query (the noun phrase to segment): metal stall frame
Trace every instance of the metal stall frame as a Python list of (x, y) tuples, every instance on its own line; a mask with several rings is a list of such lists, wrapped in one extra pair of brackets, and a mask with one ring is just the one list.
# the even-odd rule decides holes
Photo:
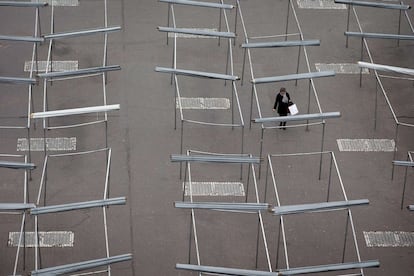
[(22, 215), (22, 219), (20, 229), (19, 240), (16, 252), (14, 263), (13, 272), (13, 276), (15, 276), (17, 272), (19, 260), (20, 251), (23, 246), (23, 268), (25, 271), (26, 263), (26, 211), (35, 205), (29, 203), (29, 198), (28, 187), (29, 175), (28, 171), (35, 169), (37, 167), (32, 163), (28, 163), (28, 156), (26, 155), (4, 154), (0, 154), (0, 158), (24, 158), (24, 162), (6, 161), (0, 161), (0, 168), (24, 170), (23, 195), (23, 203), (0, 203), (0, 214), (5, 213)]
[[(399, 125), (403, 126), (413, 128), (414, 124), (406, 123), (399, 120), (390, 101), (381, 79), (384, 78), (398, 78), (378, 74), (378, 71), (391, 71), (411, 75), (411, 71), (401, 70), (404, 68), (395, 69), (398, 67), (388, 66), (382, 67), (374, 63), (371, 52), (369, 48), (367, 40), (368, 38), (379, 39), (390, 39), (397, 40), (397, 46), (399, 46), (399, 40), (413, 40), (414, 36), (410, 35), (401, 35), (400, 33), (402, 13), (404, 14), (410, 29), (413, 34), (414, 32), (414, 27), (409, 16), (407, 11), (412, 7), (402, 3), (398, 4), (379, 3), (371, 2), (354, 1), (344, 0), (335, 0), (336, 3), (343, 3), (348, 4), (347, 28), (345, 33), (346, 37), (346, 47), (348, 47), (348, 36), (356, 36), (361, 38), (361, 56), (359, 64), (361, 68), (360, 79), (360, 86), (362, 86), (362, 67), (368, 66), (374, 71), (376, 83), (375, 106), (374, 129), (376, 129), (377, 124), (378, 86), (379, 86), (396, 125), (394, 138), (395, 144), (395, 149), (393, 153), (393, 160), (395, 160), (398, 146), (398, 141)], [(376, 8), (390, 9), (399, 11), (399, 19), (398, 34), (364, 33), (358, 15), (354, 6), (362, 6)], [(359, 32), (349, 32), (349, 24), (351, 8), (357, 24)], [(363, 62), (363, 53), (364, 47), (367, 53), (369, 61), (371, 64)], [(394, 167), (393, 165), (391, 179), (393, 179), (394, 173)], [(408, 80), (412, 81), (414, 79), (410, 78)]]
[[(223, 1), (216, 3), (181, 0), (161, 0), (159, 1), (168, 3), (168, 27), (158, 27), (159, 31), (167, 33), (167, 45), (168, 43), (168, 33), (174, 33), (174, 39), (172, 63), (172, 68), (158, 67), (154, 68), (156, 72), (167, 73), (171, 74), (171, 82), (174, 86), (174, 129), (177, 129), (177, 104), (179, 111), (179, 118), (181, 122), (180, 154), (184, 153), (184, 124), (192, 124), (205, 126), (228, 127), (234, 128), (236, 127), (241, 128), (241, 155), (244, 151), (244, 121), (237, 89), (236, 82), (240, 78), (234, 74), (232, 42), (236, 37), (235, 33), (231, 33), (226, 10), (231, 10), (235, 6), (224, 4)], [(225, 86), (227, 81), (231, 82), (231, 123), (224, 123), (201, 121), (193, 120), (189, 118), (185, 118), (182, 105), (182, 99), (177, 75), (189, 77), (194, 77), (221, 80), (225, 80)], [(225, 74), (182, 69), (177, 69), (177, 33), (182, 33), (203, 36), (210, 36), (219, 38), (219, 46), (221, 38), (227, 39), (228, 44)], [(196, 30), (191, 28), (177, 28), (174, 10), (174, 4), (206, 8), (220, 9), (220, 14), (219, 31)], [(225, 20), (226, 32), (221, 32), (221, 23), (222, 13)], [(235, 122), (234, 107), (236, 105), (239, 118), (239, 122)], [(170, 21), (172, 22), (172, 27), (170, 27)], [(170, 12), (172, 19), (170, 20)]]
[[(267, 211), (271, 207), (264, 203), (260, 203), (258, 184), (256, 177), (255, 166), (260, 163), (260, 159), (249, 154), (229, 154), (211, 153), (196, 151), (192, 151), (188, 150), (186, 155), (171, 155), (172, 162), (186, 162), (186, 174), (184, 183), (188, 177), (189, 187), (189, 201), (184, 201), (184, 195), (182, 202), (174, 202), (175, 208), (180, 208), (191, 209), (190, 220), (188, 263), (191, 264), (191, 260), (192, 236), (194, 240), (195, 251), (197, 266), (201, 266), (201, 258), (199, 244), (199, 238), (197, 232), (195, 209), (203, 209), (243, 213), (248, 214), (257, 214), (258, 218), (257, 249), (256, 247), (256, 266), (257, 268), (258, 256), (259, 232), (261, 232), (265, 248), (268, 270), (272, 271), (271, 261), (267, 245), (267, 241), (262, 214), (263, 210)], [(246, 186), (246, 197), (244, 203), (209, 202), (205, 203), (200, 203), (194, 202), (192, 187), (191, 163), (193, 162), (228, 164), (248, 164), (249, 168)], [(255, 191), (254, 194), (255, 197), (254, 202), (248, 202), (248, 188), (251, 174)], [(175, 268), (180, 269), (179, 264)]]
[[(38, 216), (44, 214), (71, 211), (88, 208), (102, 207), (105, 241), (105, 249), (106, 259), (110, 260), (112, 257), (110, 256), (108, 235), (107, 214), (106, 208), (110, 205), (123, 205), (127, 202), (125, 197), (111, 198), (109, 197), (110, 185), (110, 169), (112, 153), (112, 148), (104, 148), (102, 149), (80, 152), (57, 154), (47, 154), (44, 159), (42, 173), (36, 203), (36, 207), (30, 210), (31, 215), (35, 216), (35, 268), (32, 272), (32, 275), (47, 275), (56, 269), (60, 272), (60, 269), (67, 269), (69, 270), (64, 270), (66, 273), (81, 270), (78, 268), (87, 269), (92, 268), (97, 266), (87, 267), (84, 262), (69, 265), (65, 265), (46, 269), (41, 269), (40, 246), (39, 248), (38, 229), (39, 227)], [(47, 168), (49, 159), (88, 155), (95, 154), (101, 152), (105, 152), (107, 159), (105, 166), (105, 181), (104, 185), (103, 198), (99, 200), (94, 200), (83, 202), (79, 202), (56, 205), (47, 205), (46, 199), (47, 183)], [(98, 272), (106, 272), (111, 276), (111, 271), (110, 264), (113, 262), (109, 262), (106, 270)], [(130, 253), (123, 261), (132, 259)], [(102, 266), (101, 262), (98, 266)], [(42, 194), (43, 196), (43, 203), (42, 200)]]
[[(343, 250), (342, 253), (342, 263), (327, 266), (332, 266), (332, 270), (319, 270), (320, 272), (336, 270), (341, 270), (342, 265), (346, 267), (350, 263), (344, 263), (345, 259), (346, 248), (348, 232), (348, 228), (350, 227), (353, 239), (353, 244), (357, 260), (352, 264), (358, 264), (351, 269), (360, 269), (359, 273), (354, 275), (364, 275), (363, 267), (379, 267), (379, 261), (362, 261), (358, 244), (355, 227), (353, 220), (352, 213), (349, 207), (356, 205), (365, 205), (370, 203), (367, 199), (357, 200), (349, 200), (346, 193), (334, 152), (329, 151), (323, 152), (294, 153), (288, 154), (269, 154), (267, 157), (267, 165), (265, 185), (265, 196), (264, 201), (266, 202), (268, 198), (267, 192), (270, 181), (273, 186), (274, 198), (272, 194), (271, 201), (276, 200), (276, 206), (272, 210), (274, 214), (279, 216), (279, 232), (276, 253), (276, 269), (278, 265), (280, 246), (280, 238), (282, 237), (286, 269), (288, 272), (291, 268), (289, 264), (289, 255), (287, 245), (287, 237), (284, 225), (285, 216), (289, 216), (291, 214), (306, 213), (343, 210), (347, 211), (347, 216)], [(291, 205), (281, 205), (281, 196), (278, 190), (277, 185), (278, 181), (275, 172), (274, 166), (272, 162), (272, 158), (283, 158), (294, 157), (303, 158), (309, 156), (322, 154), (330, 156), (330, 162), (326, 202)], [(338, 178), (341, 194), (343, 201), (330, 201), (330, 197), (332, 174), (333, 167)], [(346, 270), (351, 268), (342, 268)], [(282, 273), (281, 275), (286, 275)]]

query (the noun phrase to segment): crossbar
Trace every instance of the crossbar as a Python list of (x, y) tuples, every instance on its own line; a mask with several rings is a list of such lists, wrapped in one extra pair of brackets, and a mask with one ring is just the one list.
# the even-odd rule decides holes
[(26, 36), (16, 36), (4, 35), (0, 35), (0, 40), (13, 41), (23, 42), (38, 43), (44, 42), (44, 38), (40, 37)]
[(26, 210), (30, 209), (35, 208), (35, 204), (30, 203), (0, 203), (0, 210), (3, 211), (13, 211)]
[(229, 9), (233, 9), (234, 7), (233, 5), (216, 3), (206, 2), (195, 1), (185, 0), (160, 0), (158, 1), (163, 2), (171, 4), (175, 4), (186, 5), (195, 6), (212, 8)]
[(395, 160), (393, 161), (392, 161), (394, 165), (398, 166), (413, 167), (414, 167), (414, 162), (410, 161), (399, 161)]
[(315, 78), (326, 77), (335, 76), (335, 72), (333, 71), (319, 71), (321, 72), (317, 72), (303, 73), (280, 76), (257, 78), (250, 81), (254, 84), (272, 83), (275, 82), (287, 81), (303, 79), (310, 79)]
[(356, 1), (350, 0), (336, 0), (333, 2), (340, 4), (346, 4), (358, 6), (372, 7), (377, 8), (393, 9), (402, 10), (406, 10), (411, 9), (411, 6), (407, 5), (397, 4), (388, 3), (376, 2)]
[(320, 46), (320, 40), (299, 40), (297, 41), (288, 41), (268, 42), (262, 42), (248, 43), (244, 43), (240, 46), (243, 48), (266, 48), (283, 47), (304, 46)]
[(109, 65), (111, 66), (94, 67), (68, 71), (53, 72), (41, 73), (37, 74), (38, 77), (48, 79), (53, 79), (69, 77), (80, 76), (88, 75), (113, 71), (121, 70), (121, 67), (118, 65)]
[(279, 122), (296, 121), (309, 120), (326, 119), (333, 118), (337, 118), (341, 117), (341, 113), (339, 112), (329, 112), (325, 113), (305, 114), (290, 116), (269, 117), (265, 118), (257, 118), (252, 121), (256, 123)]
[(56, 117), (65, 116), (76, 115), (92, 113), (99, 112), (105, 112), (110, 111), (117, 110), (121, 109), (119, 104), (113, 104), (115, 105), (111, 105), (97, 106), (80, 108), (68, 109), (59, 110), (42, 112), (32, 113), (30, 117), (34, 119), (45, 118)]
[(17, 169), (28, 169), (32, 170), (36, 168), (36, 167), (33, 163), (17, 162), (4, 161), (0, 161), (0, 168)]
[(178, 28), (166, 27), (158, 26), (157, 29), (162, 32), (175, 33), (179, 33), (196, 35), (207, 36), (219, 37), (230, 38), (235, 38), (235, 34), (231, 32), (223, 32), (211, 31), (202, 29), (182, 28)]
[(206, 72), (196, 71), (190, 70), (178, 69), (162, 67), (155, 67), (155, 71), (157, 72), (164, 73), (168, 73), (172, 74), (188, 76), (193, 77), (197, 77), (215, 79), (229, 80), (233, 81), (241, 79), (238, 76), (221, 74)]
[(253, 211), (268, 210), (271, 204), (263, 203), (243, 203), (209, 202), (189, 202), (177, 201), (173, 203), (175, 208), (190, 209), (199, 209), (222, 210), (245, 211)]
[(121, 26), (112, 26), (114, 27), (99, 28), (82, 30), (69, 32), (64, 32), (49, 34), (47, 34), (43, 36), (45, 40), (52, 39), (59, 39), (87, 35), (91, 35), (99, 33), (105, 33), (117, 31), (121, 30)]
[(357, 200), (337, 201), (331, 202), (313, 203), (307, 204), (291, 205), (275, 207), (272, 210), (273, 214), (277, 215), (296, 214), (300, 213), (313, 212), (329, 210), (333, 210), (346, 208), (352, 206), (361, 205), (365, 205), (369, 204), (369, 199), (360, 199), (362, 200)]
[(373, 33), (353, 32), (345, 32), (344, 34), (347, 36), (361, 37), (368, 38), (385, 39), (389, 39), (408, 40), (414, 40), (414, 36), (412, 35), (405, 35), (389, 34), (377, 33)]
[(224, 163), (253, 163), (257, 164), (260, 163), (260, 158), (256, 157), (247, 157), (243, 156), (239, 157), (235, 156), (215, 156), (193, 155), (189, 156), (191, 155), (172, 154), (171, 157), (171, 161), (174, 162), (186, 162), (190, 161), (195, 162), (203, 162)]
[(391, 72), (404, 74), (409, 75), (414, 75), (414, 69), (398, 67), (393, 66), (383, 65), (358, 61), (358, 63), (359, 67), (371, 69), (381, 71)]
[(22, 7), (44, 7), (48, 5), (48, 3), (46, 2), (30, 2), (12, 1), (0, 1), (0, 6), (5, 6)]

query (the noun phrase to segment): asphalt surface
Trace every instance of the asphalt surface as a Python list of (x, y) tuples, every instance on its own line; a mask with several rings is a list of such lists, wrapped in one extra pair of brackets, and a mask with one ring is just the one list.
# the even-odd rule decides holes
[[(108, 114), (108, 145), (112, 150), (110, 176), (110, 197), (127, 196), (127, 205), (106, 208), (110, 256), (132, 252), (132, 261), (111, 265), (111, 275), (188, 275), (192, 273), (175, 270), (175, 263), (188, 263), (189, 245), (190, 211), (173, 208), (173, 202), (182, 200), (182, 182), (178, 164), (170, 161), (170, 154), (180, 153), (181, 124), (177, 117), (174, 130), (174, 91), (169, 75), (155, 72), (155, 66), (172, 67), (173, 38), (166, 45), (166, 34), (158, 31), (156, 26), (167, 26), (167, 4), (155, 1), (120, 0), (108, 2), (109, 26), (122, 26), (122, 31), (109, 34), (107, 64), (120, 64), (123, 70), (107, 73), (107, 104), (120, 104), (120, 110)], [(391, 180), (393, 152), (340, 152), (337, 145), (337, 139), (395, 139), (396, 126), (384, 96), (379, 91), (377, 121), (374, 129), (376, 85), (372, 74), (364, 75), (361, 87), (358, 74), (338, 74), (334, 77), (314, 80), (322, 112), (341, 111), (340, 119), (327, 120), (324, 136), (324, 150), (334, 152), (348, 199), (369, 199), (370, 205), (352, 208), (358, 245), (362, 260), (380, 260), (380, 268), (364, 269), (365, 275), (414, 275), (414, 247), (366, 247), (363, 231), (414, 231), (413, 212), (399, 209), (405, 170), (397, 167)], [(200, 240), (201, 264), (206, 265), (263, 270), (267, 269), (262, 239), (259, 247), (258, 261), (256, 268), (257, 217), (243, 214), (197, 211), (198, 235)], [(286, 219), (290, 263), (292, 267), (337, 263), (342, 261), (346, 215), (342, 213), (317, 213), (309, 216), (301, 215)], [(41, 267), (48, 267), (106, 257), (102, 208), (85, 210), (47, 215), (39, 219), (39, 231), (73, 231), (75, 236), (73, 248), (41, 248)], [(49, 163), (46, 201), (48, 205), (101, 199), (104, 193), (106, 155), (102, 152), (93, 155), (63, 158)], [(300, 9), (294, 2), (304, 39), (321, 39), (321, 46), (307, 48), (311, 71), (315, 70), (314, 63), (355, 63), (360, 60), (361, 39), (349, 38), (349, 48), (345, 48), (346, 10)], [(249, 127), (251, 91), (250, 70), (247, 63), (243, 83), (236, 82), (245, 129), (184, 124), (183, 150), (195, 150), (219, 153), (240, 153), (243, 134), (244, 152), (259, 156), (261, 128), (257, 123)], [(280, 176), (282, 203), (291, 204), (324, 201), (328, 174), (328, 161), (324, 160), (322, 179), (318, 179), (319, 159), (292, 159), (280, 164)], [(177, 68), (224, 73), (226, 66), (227, 44), (225, 40), (188, 38), (177, 40)], [(49, 110), (103, 105), (101, 76), (52, 83), (48, 88)], [(287, 1), (247, 1), (240, 2), (248, 34), (252, 36), (279, 35), (285, 32)], [(321, 125), (308, 128), (268, 129), (264, 132), (263, 154), (300, 153), (320, 151), (322, 131)], [(53, 60), (79, 60), (79, 68), (101, 66), (104, 40), (102, 34), (56, 41)], [(80, 1), (80, 7), (56, 7), (55, 12), (55, 32), (86, 29), (104, 25), (104, 6), (102, 1)], [(295, 74), (298, 53), (296, 49), (251, 50), (255, 77)], [(414, 68), (413, 42), (388, 40), (367, 40), (374, 63)], [(27, 86), (1, 84), (0, 107), (0, 121), (2, 125), (25, 125), (27, 113)], [(388, 79), (383, 82), (391, 104), (399, 120), (408, 124), (414, 124), (414, 101), (412, 81)], [(23, 71), (24, 62), (31, 59), (32, 44), (0, 41), (0, 76), (28, 77), (28, 73)], [(272, 108), (275, 95), (281, 85), (285, 86), (302, 113), (307, 109), (309, 81), (303, 80), (298, 83), (288, 82), (260, 86), (259, 101), (263, 117), (273, 116)], [(35, 18), (33, 9), (0, 7), (0, 35), (33, 35)], [(77, 137), (77, 151), (105, 148), (105, 124), (49, 131), (46, 137)], [(231, 86), (222, 81), (179, 77), (180, 92), (183, 97), (231, 97)], [(398, 29), (398, 11), (357, 7), (364, 32), (395, 33)], [(21, 216), (2, 214), (0, 220), (0, 275), (12, 275), (16, 248), (7, 246), (8, 233), (20, 230)], [(219, 14), (217, 10), (180, 6), (174, 6), (176, 23), (178, 27), (218, 28)], [(239, 181), (240, 166), (196, 164), (193, 169), (194, 181)], [(23, 173), (1, 169), (0, 202), (23, 202)], [(231, 110), (190, 110), (184, 112), (186, 118), (211, 122), (230, 123)], [(26, 130), (0, 129), (0, 153), (19, 154), (16, 150), (17, 139), (26, 137)], [(414, 150), (413, 129), (399, 126), (395, 159), (406, 160), (408, 151)], [(44, 160), (44, 152), (33, 152), (31, 161), (37, 165), (29, 185), (29, 202), (36, 202)], [(273, 270), (275, 266), (278, 220), (266, 213), (265, 222)], [(234, 74), (241, 76), (243, 61), (243, 31), (238, 17), (236, 44), (233, 48)], [(26, 275), (35, 268), (34, 248), (29, 248), (19, 259), (18, 274)], [(43, 81), (33, 88), (34, 111), (42, 111)], [(49, 33), (51, 8), (42, 8), (41, 13), (42, 33)], [(50, 120), (52, 124), (69, 123), (97, 119), (95, 115)], [(412, 169), (407, 176), (406, 205), (414, 202)], [(348, 234), (345, 261), (354, 261), (356, 257), (352, 241)], [(31, 137), (43, 137), (41, 120), (31, 125)], [(233, 197), (215, 198), (200, 197), (199, 201), (244, 201)], [(48, 42), (39, 46), (39, 60), (47, 60)], [(311, 93), (310, 113), (318, 112), (315, 95)], [(294, 19), (290, 13), (289, 34), (298, 32)], [(401, 26), (401, 34), (412, 34), (404, 17)], [(34, 231), (34, 218), (29, 215), (26, 227), (27, 231)], [(302, 50), (299, 72), (308, 72)], [(259, 194), (263, 197), (266, 177), (260, 177)], [(340, 200), (340, 189), (336, 185), (331, 198)], [(358, 31), (355, 18), (351, 17), (350, 31)], [(191, 248), (191, 263), (197, 263), (193, 242)], [(230, 26), (233, 31), (235, 10), (229, 13)], [(247, 167), (244, 166), (242, 183), (247, 183)], [(259, 116), (255, 102), (252, 118)], [(279, 257), (279, 266), (285, 266), (282, 253)], [(267, 195), (268, 202), (275, 204), (275, 198)], [(247, 200), (254, 203), (252, 189)], [(234, 120), (241, 122), (237, 112)], [(364, 62), (369, 59), (364, 51)], [(266, 176), (265, 165), (261, 174)]]

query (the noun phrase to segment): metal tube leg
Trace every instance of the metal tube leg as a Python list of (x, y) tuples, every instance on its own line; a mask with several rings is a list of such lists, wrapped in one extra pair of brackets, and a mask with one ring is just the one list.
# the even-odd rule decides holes
[(346, 226), (345, 230), (344, 245), (343, 249), (342, 262), (344, 262), (345, 258), (346, 247), (347, 239), (348, 232), (349, 216), (349, 211), (348, 209), (347, 215)]
[[(360, 60), (363, 61), (363, 52), (364, 38), (361, 38), (361, 47)], [(360, 87), (362, 87), (362, 68), (360, 68)]]
[[(183, 154), (183, 131), (184, 123), (185, 122), (181, 121), (181, 135), (180, 150), (180, 154)], [(180, 162), (180, 179), (182, 179), (182, 162)]]
[(247, 181), (246, 186), (246, 190), (245, 201), (247, 204), (249, 191), (250, 177), (250, 170), (251, 168), (249, 164), (248, 168)]
[[(396, 130), (394, 139), (395, 143), (395, 146), (393, 154), (393, 160), (397, 159), (396, 158), (396, 153), (398, 146), (397, 148), (398, 135), (399, 125), (397, 122), (396, 126)], [(392, 169), (392, 173), (391, 178), (393, 181), (394, 177), (394, 171), (395, 167), (393, 163)]]
[(251, 98), (250, 107), (250, 112), (249, 125), (249, 129), (251, 129), (251, 128), (252, 122), (251, 124), (252, 118), (253, 102), (253, 96), (254, 84), (252, 84)]
[(191, 249), (192, 241), (191, 243), (192, 233), (192, 225), (193, 227), (192, 212), (194, 211), (191, 211), (190, 216), (190, 221), (189, 242), (188, 260), (189, 265), (191, 262)]
[[(347, 16), (347, 25), (346, 30), (348, 33), (349, 29), (350, 13), (351, 7), (352, 5), (348, 5)], [(349, 39), (347, 35), (346, 37), (346, 48), (348, 48), (348, 39)]]
[(321, 152), (320, 157), (319, 174), (319, 180), (321, 180), (322, 166), (322, 162), (324, 146), (325, 127), (325, 123), (323, 120), (322, 127), (322, 131)]
[(405, 167), (405, 173), (404, 178), (403, 191), (401, 201), (401, 211), (403, 208), (405, 195), (406, 185), (407, 179), (407, 175), (408, 167)]
[(258, 215), (258, 221), (257, 236), (256, 251), (256, 270), (258, 267), (258, 260), (259, 246), (259, 242), (260, 234), (259, 236), (260, 228), (260, 218)]
[[(222, 14), (221, 15), (222, 10), (220, 7), (219, 12), (219, 32), (221, 32), (221, 28)], [(219, 36), (218, 39), (218, 44), (220, 47), (220, 41), (221, 41)]]
[(327, 202), (329, 202), (330, 195), (331, 181), (332, 175), (332, 171), (333, 157), (331, 152), (330, 166), (329, 173), (328, 185), (327, 194)]
[(235, 37), (233, 41), (233, 45), (235, 46), (236, 45), (237, 31), (237, 25), (238, 9), (238, 2), (236, 2), (235, 11), (235, 20), (234, 29)]
[(247, 50), (245, 47), (244, 52), (243, 59), (242, 72), (241, 81), (241, 85), (243, 85), (244, 78), (245, 64)]
[(291, 0), (289, 0), (288, 3), (288, 7), (286, 21), (285, 36), (285, 41), (287, 40), (288, 28), (289, 20), (290, 8)]
[[(264, 138), (264, 127), (262, 126), (261, 136), (260, 143), (260, 159), (261, 161), (262, 159), (263, 146)], [(261, 176), (261, 162), (260, 160), (259, 166), (259, 175), (258, 177), (260, 180)]]
[(279, 228), (277, 240), (276, 258), (276, 269), (275, 267), (276, 271), (278, 267), (279, 255), (280, 244), (281, 228), (281, 219), (279, 219)]

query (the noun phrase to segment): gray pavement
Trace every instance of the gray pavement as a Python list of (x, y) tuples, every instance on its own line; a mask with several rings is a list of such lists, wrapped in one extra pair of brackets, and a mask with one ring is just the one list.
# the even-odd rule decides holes
[[(110, 176), (110, 197), (127, 196), (127, 205), (108, 207), (108, 235), (110, 255), (133, 253), (132, 261), (111, 265), (111, 275), (192, 275), (175, 269), (175, 263), (188, 263), (190, 223), (190, 211), (173, 208), (173, 202), (182, 200), (182, 182), (179, 178), (179, 164), (170, 162), (170, 155), (180, 153), (181, 123), (174, 129), (174, 90), (169, 75), (154, 72), (155, 66), (170, 67), (172, 62), (173, 38), (166, 45), (166, 34), (157, 31), (156, 27), (167, 25), (167, 4), (154, 1), (120, 1), (108, 1), (109, 25), (122, 25), (122, 31), (109, 34), (108, 64), (120, 64), (123, 70), (109, 73), (106, 87), (108, 104), (120, 104), (121, 110), (109, 113), (108, 126), (108, 145), (113, 149)], [(334, 151), (348, 199), (368, 198), (371, 204), (351, 209), (362, 260), (380, 260), (380, 268), (364, 269), (365, 275), (414, 275), (413, 247), (367, 247), (363, 232), (371, 231), (414, 232), (413, 212), (399, 209), (405, 170), (397, 167), (391, 180), (393, 152), (343, 152), (338, 150), (337, 139), (395, 139), (395, 122), (382, 93), (378, 93), (377, 125), (374, 129), (374, 115), (376, 87), (372, 73), (364, 76), (361, 88), (358, 74), (338, 74), (332, 78), (314, 79), (322, 111), (340, 111), (343, 117), (326, 121), (324, 150)], [(244, 214), (196, 211), (202, 265), (267, 270), (263, 241), (259, 240), (258, 260), (256, 265), (257, 218)], [(337, 263), (342, 261), (346, 214), (332, 213), (293, 216), (286, 220), (290, 263), (292, 267)], [(39, 222), (40, 231), (74, 231), (74, 247), (41, 248), (41, 266), (46, 267), (105, 257), (102, 209), (93, 209), (43, 216)], [(314, 63), (355, 63), (360, 60), (361, 39), (349, 38), (349, 48), (345, 48), (346, 10), (300, 9), (294, 1), (304, 39), (321, 39), (321, 47), (306, 47), (311, 69), (315, 70)], [(47, 204), (55, 204), (90, 200), (102, 197), (105, 178), (105, 156), (100, 152), (97, 157), (71, 157), (51, 163), (48, 172)], [(282, 165), (281, 181), (282, 203), (293, 204), (323, 201), (328, 179), (328, 162), (324, 159), (322, 179), (318, 180), (318, 160), (290, 160)], [(224, 39), (219, 47), (216, 39), (178, 39), (177, 68), (225, 73), (227, 45)], [(183, 149), (221, 153), (240, 153), (242, 129), (184, 124)], [(264, 132), (263, 157), (270, 154), (315, 152), (321, 150), (322, 126), (311, 126), (307, 132), (303, 126), (285, 130), (268, 129)], [(49, 106), (51, 110), (103, 104), (101, 94), (102, 78), (92, 77), (53, 83), (49, 90)], [(252, 36), (284, 34), (287, 6), (287, 1), (247, 1), (240, 2), (248, 33)], [(96, 36), (56, 41), (54, 60), (79, 60), (79, 69), (102, 64), (103, 38)], [(55, 31), (73, 30), (103, 26), (103, 1), (80, 1), (80, 7), (56, 7)], [(297, 49), (251, 50), (255, 77), (286, 75), (296, 72)], [(414, 68), (413, 42), (404, 41), (367, 40), (375, 63)], [(0, 84), (0, 123), (25, 125), (27, 87)], [(383, 82), (398, 119), (407, 124), (414, 124), (412, 81), (387, 79)], [(251, 75), (247, 65), (242, 86), (239, 80), (237, 86), (244, 122), (244, 152), (259, 156), (260, 126), (254, 123), (249, 130)], [(23, 71), (25, 61), (31, 58), (31, 45), (0, 41), (0, 75), (28, 77)], [(259, 100), (263, 117), (273, 116), (272, 108), (275, 95), (280, 86), (285, 86), (304, 114), (308, 98), (308, 81), (302, 80), (296, 85), (292, 82), (260, 86)], [(182, 97), (205, 97), (230, 98), (230, 85), (224, 81), (179, 77)], [(76, 137), (77, 152), (105, 147), (104, 124), (47, 132), (48, 137)], [(0, 34), (32, 35), (35, 12), (23, 9), (0, 7)], [(16, 247), (7, 247), (8, 233), (19, 231), (21, 220), (20, 216), (2, 214), (0, 218), (0, 275), (12, 275)], [(396, 32), (398, 25), (398, 12), (358, 7), (357, 10), (364, 32)], [(175, 6), (177, 25), (181, 27), (218, 28), (219, 11)], [(193, 166), (194, 181), (239, 181), (240, 167), (199, 164)], [(1, 169), (0, 202), (22, 202), (22, 173)], [(17, 154), (17, 138), (26, 138), (26, 131), (0, 129), (0, 153)], [(186, 118), (216, 122), (230, 122), (231, 110), (187, 110)], [(406, 160), (408, 151), (414, 150), (413, 128), (399, 126), (396, 159)], [(265, 213), (265, 223), (273, 269), (275, 265), (278, 228), (278, 218)], [(32, 162), (38, 165), (29, 184), (29, 201), (34, 202), (38, 192), (44, 157), (43, 152), (32, 152)], [(240, 46), (244, 38), (239, 17), (236, 44), (233, 50), (235, 75), (241, 76), (244, 52)], [(26, 250), (24, 269), (22, 253), (17, 274), (26, 275), (34, 269), (34, 248)], [(34, 87), (34, 110), (42, 111), (43, 84)], [(50, 7), (41, 11), (42, 33), (50, 31)], [(409, 169), (405, 204), (414, 203), (412, 185), (414, 176)], [(200, 197), (198, 201), (243, 202), (239, 197)], [(349, 234), (345, 261), (356, 260)], [(31, 137), (43, 137), (41, 121), (31, 127)], [(39, 60), (46, 60), (48, 43), (43, 43), (39, 50)], [(260, 197), (264, 196), (265, 176), (258, 180)], [(412, 34), (406, 21), (402, 19), (401, 34)], [(29, 216), (26, 230), (34, 232), (34, 218)], [(318, 112), (316, 101), (312, 94), (310, 112)], [(297, 32), (293, 18), (290, 14), (289, 32)], [(72, 123), (74, 119), (52, 119), (53, 123)], [(299, 72), (307, 72), (302, 52)], [(196, 264), (195, 248), (192, 242), (191, 263)], [(247, 169), (245, 165), (241, 182), (247, 184)], [(340, 189), (332, 190), (333, 199), (339, 200)], [(351, 17), (350, 30), (357, 31), (355, 19)], [(276, 204), (275, 198), (267, 194), (268, 203)], [(235, 10), (228, 16), (233, 28)], [(92, 120), (96, 116), (82, 116), (75, 119)], [(282, 268), (285, 264), (282, 252), (278, 263)], [(256, 201), (250, 189), (249, 202)], [(259, 115), (254, 104), (253, 119)], [(364, 51), (364, 62), (369, 59)]]

